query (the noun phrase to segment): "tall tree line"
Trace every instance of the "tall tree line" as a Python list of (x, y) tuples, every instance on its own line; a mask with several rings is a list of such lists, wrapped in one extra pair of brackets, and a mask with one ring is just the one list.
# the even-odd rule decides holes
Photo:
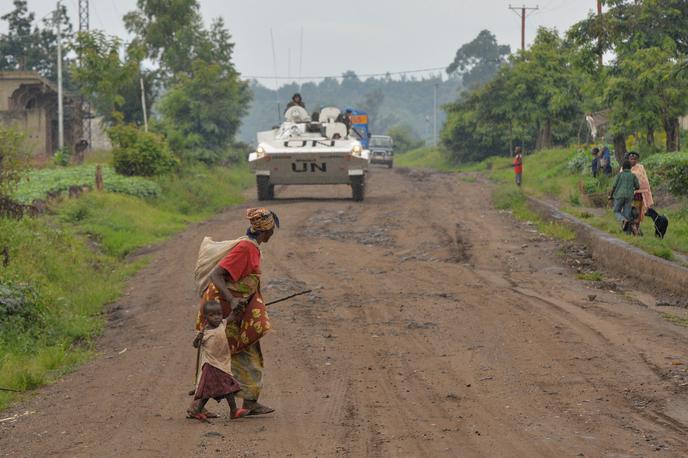
[(296, 82), (281, 86), (277, 92), (255, 81), (251, 84), (254, 100), (249, 112), (245, 118), (240, 133), (240, 139), (248, 143), (254, 143), (256, 132), (269, 129), (281, 121), (282, 112), (294, 93), (301, 93), (310, 113), (326, 106), (349, 107), (366, 111), (369, 115), (371, 131), (376, 134), (383, 134), (394, 128), (404, 128), (413, 138), (429, 140), (432, 138), (434, 101), (434, 91), (437, 86), (438, 104), (438, 130), (446, 116), (440, 107), (455, 98), (462, 83), (459, 78), (442, 78), (438, 76), (421, 78), (404, 77), (398, 78), (387, 77), (361, 79), (352, 71), (347, 71), (339, 78), (327, 78), (319, 82), (307, 82), (300, 86)]
[[(247, 113), (251, 98), (249, 84), (241, 80), (232, 61), (234, 44), (222, 18), (215, 19), (209, 27), (204, 27), (198, 0), (138, 0), (136, 9), (126, 14), (123, 19), (128, 32), (135, 38), (129, 43), (123, 43), (121, 39), (96, 31), (73, 34), (64, 6), (56, 15), (63, 23), (65, 48), (77, 57), (65, 62), (70, 89), (80, 92), (104, 118), (107, 125), (130, 124), (142, 125), (144, 116), (141, 95), (143, 85), (148, 112), (152, 109), (159, 115), (151, 119), (151, 128), (164, 136), (172, 149), (182, 159), (215, 163), (226, 159), (231, 150), (243, 116)], [(56, 79), (55, 53), (56, 39), (52, 22), (46, 18), (42, 24), (36, 24), (35, 14), (28, 11), (26, 0), (14, 0), (14, 10), (0, 18), (8, 23), (9, 33), (0, 36), (0, 70), (33, 70), (52, 80)]]
[[(613, 143), (618, 156), (625, 152), (627, 140), (630, 136), (641, 140), (641, 147), (651, 150), (677, 151), (680, 147), (679, 117), (688, 113), (688, 2), (681, 0), (606, 0), (606, 12), (601, 15), (592, 15), (574, 25), (562, 36), (556, 30), (540, 28), (530, 49), (510, 56), (499, 68), (493, 79), (474, 88), (446, 106), (447, 119), (442, 132), (443, 144), (454, 161), (470, 161), (510, 151), (515, 143), (530, 148), (542, 148), (569, 143), (578, 140), (587, 112), (608, 111), (607, 139)], [(612, 57), (601, 68), (597, 61), (602, 54)]]

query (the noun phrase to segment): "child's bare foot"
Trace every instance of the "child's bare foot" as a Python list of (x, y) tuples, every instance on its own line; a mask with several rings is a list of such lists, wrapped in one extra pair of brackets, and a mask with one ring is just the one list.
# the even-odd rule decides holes
[(243, 408), (241, 408), (230, 412), (230, 418), (233, 419), (238, 419), (247, 416), (250, 412), (250, 410)]
[(195, 419), (201, 421), (201, 422), (210, 423), (207, 416), (202, 412), (198, 412), (192, 409), (188, 409), (187, 412), (187, 418), (191, 419)]

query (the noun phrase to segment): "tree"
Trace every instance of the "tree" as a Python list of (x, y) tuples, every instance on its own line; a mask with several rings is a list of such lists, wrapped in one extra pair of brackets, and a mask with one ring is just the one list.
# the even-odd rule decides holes
[(531, 47), (513, 59), (511, 74), (511, 98), (518, 99), (524, 119), (533, 124), (537, 128), (536, 149), (552, 147), (555, 141), (561, 141), (570, 136), (573, 122), (582, 117), (581, 96), (580, 90), (582, 83), (580, 76), (570, 65), (570, 53), (555, 30), (540, 28)]
[(364, 100), (359, 105), (361, 109), (367, 113), (369, 121), (369, 130), (372, 131), (378, 127), (379, 121), (380, 110), (385, 98), (384, 93), (379, 88), (365, 94)]
[(422, 147), (424, 145), (424, 141), (413, 134), (413, 130), (411, 126), (407, 125), (398, 125), (389, 129), (386, 134), (387, 135), (393, 138), (395, 153), (401, 153)]
[(678, 117), (685, 113), (686, 88), (682, 68), (688, 52), (688, 3), (683, 0), (654, 0), (650, 1), (606, 0), (608, 8), (601, 16), (591, 16), (573, 26), (568, 33), (570, 41), (580, 49), (599, 54), (608, 51), (613, 51), (616, 57), (607, 68), (600, 72), (601, 78), (610, 78), (604, 89), (604, 100), (612, 112), (610, 130), (613, 134), (618, 158), (625, 148), (625, 137), (632, 132), (643, 132), (648, 142), (653, 143), (655, 129), (663, 129), (667, 134), (667, 151), (676, 151), (679, 146)]
[(654, 130), (662, 128), (666, 134), (666, 150), (671, 152), (679, 149), (679, 131), (678, 118), (688, 111), (688, 81), (673, 58), (675, 54), (674, 43), (667, 39), (663, 47), (651, 47), (639, 49), (632, 53), (625, 53), (618, 58), (617, 69), (610, 77), (605, 95), (607, 102), (612, 110), (612, 120), (619, 130), (629, 132), (644, 131), (650, 144), (654, 144)]
[(225, 155), (240, 125), (241, 119), (247, 111), (250, 95), (247, 84), (228, 72), (223, 65), (198, 60), (193, 63), (191, 75), (180, 74), (177, 83), (172, 86), (160, 102), (160, 111), (162, 115), (164, 127), (173, 150), (186, 159), (198, 160), (211, 164), (226, 159)]
[[(54, 15), (43, 19), (43, 27), (41, 28), (34, 24), (35, 20), (35, 14), (28, 11), (26, 0), (14, 0), (14, 10), (4, 15), (0, 19), (7, 22), (8, 32), (0, 37), (0, 70), (12, 70), (35, 71), (52, 81), (57, 81), (57, 37), (54, 27)], [(66, 7), (62, 5), (56, 16), (60, 22), (64, 42), (63, 46), (67, 47), (73, 36), (71, 24), (67, 15)], [(72, 88), (68, 78), (64, 82), (66, 88)], [(70, 61), (65, 58), (66, 64)]]
[[(151, 72), (141, 72), (140, 68), (145, 51), (134, 42), (127, 49), (123, 60), (120, 56), (122, 41), (117, 38), (111, 38), (98, 31), (87, 33), (79, 33), (73, 48), (80, 57), (80, 63), (71, 65), (71, 73), (81, 92), (93, 105), (98, 113), (101, 113), (110, 125), (118, 121), (142, 124), (143, 116), (141, 102), (140, 77), (151, 79)], [(150, 110), (153, 98), (151, 93), (152, 83), (144, 86), (147, 90), (147, 109)]]
[(441, 140), (449, 154), (451, 161), (455, 163), (468, 162), (481, 160), (490, 155), (502, 154), (507, 150), (512, 151), (514, 140), (518, 139), (520, 144), (532, 145), (530, 140), (535, 134), (535, 128), (527, 129), (529, 122), (526, 116), (527, 112), (522, 109), (521, 101), (513, 95), (511, 66), (501, 68), (493, 80), (471, 92), (463, 94), (458, 101), (446, 106), (447, 120), (441, 131)]
[(448, 66), (446, 70), (448, 74), (457, 74), (462, 76), (462, 80), (465, 86), (470, 88), (485, 83), (495, 76), (500, 65), (506, 62), (506, 58), (511, 52), (509, 45), (499, 45), (494, 34), (487, 30), (482, 30), (474, 40), (461, 46), (457, 51), (456, 55), (452, 63)]
[(124, 17), (125, 26), (128, 32), (136, 36), (136, 41), (146, 49), (148, 58), (159, 62), (164, 80), (169, 81), (174, 79), (177, 73), (190, 71), (194, 60), (200, 57), (197, 50), (207, 43), (204, 40), (204, 29), (199, 6), (197, 0), (137, 0), (137, 10), (127, 13)]

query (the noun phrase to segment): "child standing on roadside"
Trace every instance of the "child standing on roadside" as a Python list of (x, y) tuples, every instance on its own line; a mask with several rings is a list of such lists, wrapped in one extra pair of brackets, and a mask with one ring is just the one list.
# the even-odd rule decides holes
[(516, 185), (520, 187), (522, 182), (523, 164), (522, 154), (520, 146), (516, 146), (514, 152), (514, 158), (513, 163), (515, 178)]
[(206, 324), (193, 341), (193, 346), (200, 349), (198, 362), (200, 370), (197, 378), (196, 389), (191, 407), (187, 411), (188, 417), (202, 421), (208, 421), (208, 417), (203, 410), (210, 397), (219, 402), (226, 398), (230, 408), (230, 418), (235, 419), (245, 416), (249, 411), (245, 409), (237, 409), (234, 394), (241, 389), (239, 384), (233, 377), (231, 373), (231, 355), (226, 334), (226, 321), (222, 317), (222, 308), (220, 303), (216, 301), (209, 301), (204, 304), (203, 309)]
[(609, 199), (614, 201), (614, 214), (618, 221), (622, 222), (622, 231), (627, 232), (629, 222), (632, 216), (632, 210), (634, 195), (635, 192), (640, 186), (638, 179), (631, 171), (631, 163), (627, 159), (623, 164), (622, 172), (617, 175), (613, 186), (609, 196)]

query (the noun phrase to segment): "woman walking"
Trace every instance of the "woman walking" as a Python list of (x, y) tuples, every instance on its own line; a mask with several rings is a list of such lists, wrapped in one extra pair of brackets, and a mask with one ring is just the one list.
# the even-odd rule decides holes
[[(214, 269), (209, 276), (210, 282), (202, 296), (202, 302), (216, 301), (221, 304), (223, 317), (227, 318), (226, 334), (232, 355), (232, 373), (242, 389), (236, 396), (243, 398), (243, 408), (249, 411), (248, 415), (260, 415), (270, 413), (275, 410), (258, 402), (263, 380), (263, 358), (259, 339), (272, 328), (260, 290), (261, 260), (260, 245), (269, 241), (273, 234), (275, 227), (279, 227), (279, 219), (275, 213), (264, 208), (253, 208), (247, 210), (246, 214), (250, 224), (245, 238), (233, 247)], [(205, 320), (202, 307), (196, 327), (200, 329)]]
[(639, 216), (641, 223), (648, 209), (654, 206), (653, 198), (648, 177), (643, 165), (639, 163), (639, 153), (633, 151), (628, 154), (628, 159), (631, 164), (631, 171), (638, 179), (640, 187), (636, 193), (642, 194), (642, 205)]

